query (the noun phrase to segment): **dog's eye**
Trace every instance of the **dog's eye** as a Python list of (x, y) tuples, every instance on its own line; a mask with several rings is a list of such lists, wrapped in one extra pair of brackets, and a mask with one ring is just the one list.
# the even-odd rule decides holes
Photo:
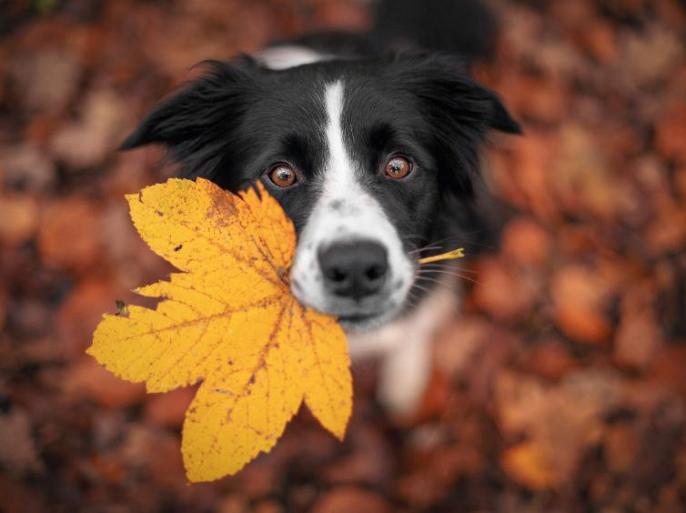
[(297, 174), (291, 166), (281, 163), (272, 168), (268, 175), (272, 183), (281, 188), (287, 188), (293, 186), (298, 180)]
[(404, 178), (412, 172), (413, 168), (413, 164), (407, 158), (400, 156), (395, 156), (386, 163), (384, 170), (385, 175), (389, 178), (397, 180)]

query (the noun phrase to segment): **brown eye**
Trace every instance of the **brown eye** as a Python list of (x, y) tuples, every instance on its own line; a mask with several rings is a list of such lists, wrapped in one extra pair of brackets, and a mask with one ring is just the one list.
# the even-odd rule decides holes
[(413, 165), (406, 157), (396, 156), (389, 160), (385, 166), (384, 172), (387, 177), (398, 180), (407, 177), (412, 171)]
[(272, 168), (272, 169), (269, 173), (270, 180), (277, 186), (283, 188), (289, 188), (297, 182), (297, 174), (293, 168), (286, 164), (280, 164)]

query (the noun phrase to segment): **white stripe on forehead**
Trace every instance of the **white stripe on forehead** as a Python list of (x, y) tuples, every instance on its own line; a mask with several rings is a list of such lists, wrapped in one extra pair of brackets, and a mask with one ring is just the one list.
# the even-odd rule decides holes
[(343, 136), (342, 117), (345, 98), (344, 98), (344, 84), (340, 80), (326, 86), (324, 95), (327, 118), (326, 136), (328, 145), (328, 158), (324, 172), (324, 191), (329, 195), (344, 192), (346, 187), (358, 187), (354, 179), (355, 167), (346, 149)]

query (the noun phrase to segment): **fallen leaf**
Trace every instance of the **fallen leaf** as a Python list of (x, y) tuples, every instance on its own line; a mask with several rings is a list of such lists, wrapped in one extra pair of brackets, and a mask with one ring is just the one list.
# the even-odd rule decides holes
[(548, 260), (552, 251), (552, 245), (551, 238), (547, 231), (532, 219), (521, 217), (509, 222), (506, 226), (503, 231), (501, 242), (502, 252), (507, 259), (521, 265), (527, 266), (532, 265), (542, 265)]
[(248, 513), (248, 506), (244, 497), (239, 494), (232, 494), (222, 498), (218, 505), (217, 510), (218, 513)]
[(62, 342), (64, 354), (70, 357), (82, 356), (83, 352), (89, 345), (93, 330), (102, 317), (102, 312), (110, 307), (114, 302), (112, 298), (113, 290), (112, 282), (105, 279), (84, 279), (66, 296), (57, 311), (55, 326)]
[(2, 149), (2, 157), (0, 157), (0, 168), (4, 169), (2, 180), (7, 187), (22, 189), (39, 192), (48, 191), (53, 187), (56, 179), (56, 170), (54, 164), (37, 145), (27, 143), (15, 147)]
[(519, 273), (512, 269), (501, 259), (494, 257), (485, 257), (478, 264), (478, 282), (475, 286), (474, 293), (474, 300), (477, 306), (497, 319), (511, 321), (525, 315), (531, 311), (539, 296), (535, 283), (531, 282), (523, 273)]
[(570, 123), (562, 128), (558, 134), (556, 160), (552, 167), (553, 194), (559, 200), (562, 210), (573, 213), (586, 212), (605, 220), (610, 220), (615, 216), (621, 191), (617, 185), (617, 180), (608, 164), (606, 156), (596, 143), (596, 139), (591, 131), (580, 125)]
[(532, 489), (559, 488), (573, 477), (586, 450), (598, 442), (603, 430), (603, 418), (620, 402), (621, 378), (612, 371), (585, 369), (567, 375), (556, 386), (546, 386), (543, 381), (514, 373), (502, 373), (495, 383), (495, 399), (499, 425), (504, 437), (520, 440), (523, 434), (527, 439), (508, 449), (502, 454), (501, 463), (504, 469), (513, 480)]
[(615, 335), (614, 350), (614, 358), (620, 364), (634, 369), (645, 370), (652, 362), (662, 343), (662, 339), (658, 323), (650, 301), (655, 294), (651, 286), (636, 286), (624, 295), (621, 304), (621, 320)]
[(38, 225), (39, 212), (36, 200), (28, 195), (0, 195), (0, 219), (11, 221), (0, 223), (0, 242), (7, 244), (11, 246), (15, 246), (33, 237)]
[(457, 319), (452, 327), (443, 331), (436, 339), (433, 346), (435, 364), (438, 370), (451, 378), (459, 378), (472, 365), (477, 352), (483, 348), (492, 335), (489, 324), (479, 318), (464, 316)]
[(323, 474), (326, 481), (334, 485), (349, 483), (363, 484), (370, 486), (383, 486), (387, 481), (393, 467), (391, 442), (376, 430), (376, 425), (357, 425), (355, 429), (351, 429), (346, 444), (350, 449), (350, 453), (341, 458), (335, 460), (325, 469)]
[(134, 382), (146, 382), (147, 392), (162, 392), (202, 382), (184, 421), (182, 450), (189, 481), (210, 481), (238, 471), (260, 453), (270, 451), (303, 401), (327, 430), (342, 440), (352, 408), (352, 388), (345, 334), (333, 318), (301, 306), (289, 292), (287, 278), (295, 247), (294, 228), (274, 199), (261, 187), (234, 196), (208, 181), (172, 179), (127, 197), (135, 226), (150, 248), (183, 272), (173, 273), (169, 281), (161, 281), (136, 290), (142, 296), (163, 298), (155, 310), (129, 305), (129, 316), (106, 315), (94, 333), (93, 345), (87, 351), (115, 375)]
[(5, 325), (7, 311), (8, 301), (8, 295), (6, 290), (0, 288), (0, 331), (2, 331)]
[(539, 219), (546, 220), (556, 219), (559, 215), (559, 207), (551, 193), (554, 183), (554, 178), (549, 171), (555, 162), (555, 152), (557, 143), (552, 135), (547, 133), (528, 133), (526, 137), (512, 143), (512, 157), (508, 161), (499, 163), (490, 171), (495, 190), (506, 202), (523, 210), (531, 210)]
[(558, 380), (565, 375), (572, 371), (577, 370), (578, 364), (568, 350), (561, 341), (554, 338), (550, 338), (535, 345), (528, 354), (525, 361), (526, 369), (532, 374), (537, 375), (552, 381)]
[(619, 473), (630, 472), (632, 468), (636, 463), (636, 458), (640, 449), (638, 437), (635, 429), (630, 426), (617, 425), (609, 427), (603, 438), (603, 443), (604, 455), (609, 468), (612, 472)]
[(180, 388), (165, 394), (157, 394), (150, 396), (145, 406), (145, 417), (147, 421), (155, 425), (164, 426), (179, 427), (182, 423), (187, 409), (193, 398), (195, 390), (191, 387), (186, 388)]
[(501, 457), (501, 463), (505, 471), (516, 481), (532, 489), (537, 490), (545, 489), (553, 486), (557, 484), (557, 474), (542, 452), (540, 446), (530, 441), (526, 441), (505, 450)]
[(590, 25), (579, 31), (580, 43), (588, 53), (598, 61), (606, 65), (615, 62), (618, 56), (618, 51), (616, 35), (609, 23), (602, 21), (593, 21)]
[(275, 501), (271, 500), (267, 500), (261, 502), (253, 508), (253, 513), (283, 513), (283, 508)]
[(313, 513), (347, 513), (353, 511), (360, 513), (388, 513), (392, 510), (389, 504), (383, 498), (378, 495), (360, 488), (354, 487), (341, 487), (325, 495), (316, 503), (312, 509)]
[(44, 265), (49, 268), (66, 269), (73, 271), (82, 271), (93, 265), (101, 264), (103, 247), (102, 240), (100, 236), (102, 231), (100, 215), (101, 211), (95, 202), (83, 199), (77, 196), (72, 196), (47, 203), (42, 209), (38, 229), (38, 248)]
[(364, 5), (357, 2), (319, 2), (314, 5), (317, 5), (315, 18), (318, 29), (329, 30), (336, 29), (363, 33), (369, 31), (373, 23), (369, 11)]
[(0, 474), (0, 504), (1, 510), (5, 513), (40, 513), (45, 511), (46, 506), (42, 498), (42, 494), (36, 492), (25, 480), (15, 479), (5, 474)]
[(156, 484), (172, 489), (182, 484), (184, 475), (183, 466), (178, 450), (179, 446), (179, 441), (177, 436), (166, 431), (155, 427), (134, 424), (125, 431), (123, 442), (117, 449), (118, 455), (126, 466), (136, 468), (146, 469)]
[(64, 383), (64, 390), (68, 396), (82, 397), (90, 399), (106, 407), (118, 408), (130, 406), (139, 403), (145, 394), (142, 386), (130, 383), (117, 379), (91, 359), (84, 356), (70, 368), (70, 372)]
[(4, 467), (15, 473), (20, 475), (43, 470), (44, 466), (39, 457), (31, 431), (31, 423), (29, 415), (25, 411), (15, 409), (5, 414), (0, 413), (0, 466)]
[(622, 39), (621, 50), (622, 54), (620, 59), (625, 69), (624, 73), (628, 76), (632, 83), (640, 87), (647, 87), (666, 79), (667, 75), (682, 61), (684, 51), (678, 35), (655, 24), (649, 24), (640, 32), (627, 32)]
[(75, 52), (67, 48), (56, 48), (50, 44), (51, 48), (36, 52), (16, 52), (10, 65), (9, 74), (16, 92), (23, 107), (29, 112), (53, 113), (61, 111), (66, 108), (70, 99), (77, 90), (80, 72), (79, 57)]
[(69, 123), (56, 133), (51, 142), (51, 149), (55, 159), (67, 165), (67, 169), (74, 170), (91, 169), (101, 165), (108, 155), (111, 154), (121, 135), (122, 127), (126, 126), (127, 105), (119, 96), (108, 90), (95, 91), (83, 101), (84, 108), (82, 118), (77, 121)]
[(591, 343), (601, 343), (606, 341), (612, 329), (606, 312), (608, 300), (612, 292), (609, 284), (595, 271), (578, 265), (568, 265), (559, 269), (553, 278), (551, 285), (551, 291), (554, 307), (554, 316), (558, 325), (566, 335), (577, 341)]

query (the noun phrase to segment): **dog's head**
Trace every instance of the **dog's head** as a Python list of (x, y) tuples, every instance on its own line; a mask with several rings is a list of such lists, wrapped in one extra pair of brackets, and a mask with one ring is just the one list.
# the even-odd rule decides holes
[(468, 202), (472, 195), (479, 145), (490, 128), (515, 133), (520, 130), (494, 93), (468, 78), (451, 58), (407, 55), (373, 60), (321, 62), (279, 71), (266, 69), (251, 61), (236, 64), (209, 62), (209, 73), (159, 105), (123, 143), (123, 149), (151, 143), (165, 144), (188, 176), (205, 176), (228, 190), (239, 190), (260, 179), (292, 218), (298, 234), (298, 245), (290, 279), (292, 291), (303, 303), (338, 317), (349, 330), (375, 327), (396, 316), (406, 305), (415, 281), (416, 260), (413, 251), (430, 241), (446, 198)]

